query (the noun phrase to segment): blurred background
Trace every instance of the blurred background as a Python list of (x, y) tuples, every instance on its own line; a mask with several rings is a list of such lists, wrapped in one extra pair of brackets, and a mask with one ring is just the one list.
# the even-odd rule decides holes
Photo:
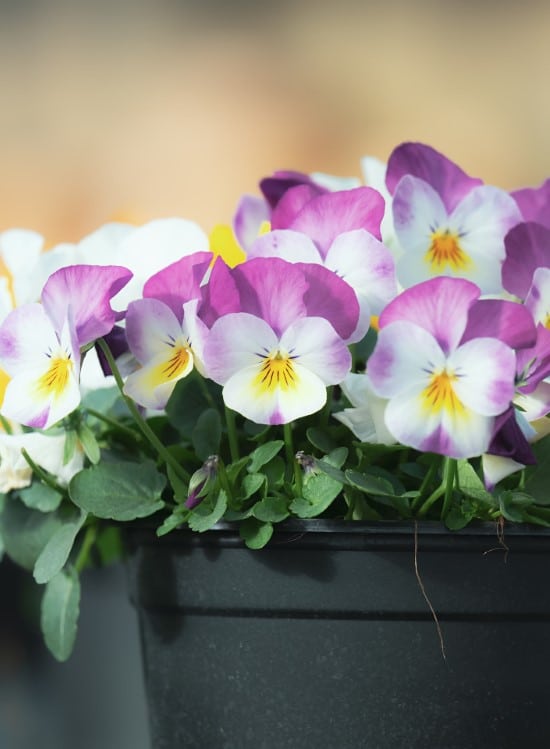
[[(219, 0), (0, 0), (0, 231), (16, 226), (36, 229), (48, 242), (75, 241), (112, 217), (138, 222), (165, 215), (196, 219), (208, 232), (217, 222), (229, 222), (241, 192), (254, 192), (259, 178), (279, 167), (359, 177), (359, 157), (369, 154), (385, 160), (395, 145), (404, 140), (422, 140), (441, 150), (471, 174), (506, 188), (536, 185), (550, 174), (550, 101), (546, 95), (550, 55), (550, 5), (542, 0), (478, 2), (471, 0), (299, 1)], [(0, 745), (1, 749), (145, 749), (148, 745), (136, 621), (125, 596), (123, 571), (85, 574), (80, 634), (74, 659), (61, 667), (42, 651), (32, 621), (33, 595), (5, 560), (0, 569)]]
[(470, 173), (507, 188), (539, 183), (550, 171), (550, 102), (546, 94), (549, 63), (550, 5), (542, 0), (522, 3), (463, 0), (301, 1), (221, 0), (0, 0), (0, 230), (16, 225), (37, 229), (51, 242), (77, 239), (113, 216), (141, 221), (160, 216), (177, 215), (198, 220), (207, 231), (216, 223), (229, 220), (241, 192), (253, 192), (259, 177), (279, 167), (358, 176), (360, 156), (370, 154), (385, 160), (395, 145), (404, 140), (422, 140), (445, 152)]

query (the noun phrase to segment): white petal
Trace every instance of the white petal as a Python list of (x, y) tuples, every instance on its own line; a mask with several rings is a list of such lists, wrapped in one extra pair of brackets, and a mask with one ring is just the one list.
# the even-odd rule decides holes
[(326, 387), (318, 376), (298, 364), (294, 364), (296, 382), (295, 386), (285, 389), (278, 387), (271, 390), (257, 388), (257, 381), (260, 369), (257, 365), (240, 370), (229, 379), (223, 389), (224, 400), (228, 407), (240, 413), (248, 419), (261, 424), (277, 424), (286, 423), (320, 410), (326, 402)]

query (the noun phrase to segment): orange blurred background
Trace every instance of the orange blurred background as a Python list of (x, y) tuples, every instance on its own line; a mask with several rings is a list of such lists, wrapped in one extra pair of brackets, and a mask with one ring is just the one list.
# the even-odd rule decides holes
[(44, 234), (49, 242), (77, 239), (114, 216), (140, 222), (156, 216), (177, 215), (197, 220), (208, 231), (216, 222), (229, 220), (241, 192), (254, 192), (259, 177), (279, 167), (359, 176), (359, 157), (369, 153), (385, 160), (394, 146), (402, 140), (422, 140), (445, 152), (467, 171), (506, 188), (538, 183), (550, 174), (549, 101), (545, 95), (550, 64), (550, 5), (544, 2), (484, 3), (389, 0), (383, 4), (343, 0), (336, 4), (309, 1), (269, 4), (215, 0), (100, 0), (92, 1), (0, 2), (0, 231), (13, 226), (30, 227)]

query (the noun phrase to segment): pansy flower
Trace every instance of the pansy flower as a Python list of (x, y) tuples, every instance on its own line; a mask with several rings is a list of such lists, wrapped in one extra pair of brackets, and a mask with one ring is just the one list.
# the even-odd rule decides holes
[(498, 188), (482, 184), (480, 180), (468, 176), (454, 163), (430, 147), (416, 143), (405, 143), (397, 148), (389, 158), (386, 181), (393, 196), (393, 215), (395, 232), (402, 251), (398, 264), (398, 279), (405, 288), (441, 274), (470, 279), (478, 285), (484, 294), (493, 294), (502, 292), (501, 267), (505, 256), (504, 239), (508, 231), (522, 220), (518, 206), (511, 196)]
[[(469, 317), (480, 295), (480, 289), (466, 280), (441, 277), (420, 284), (404, 292), (387, 306), (380, 318), (380, 330), (377, 343), (368, 363), (368, 371), (374, 394), (389, 400), (384, 416), (388, 429), (402, 444), (456, 458), (474, 457), (487, 451), (495, 429), (495, 418), (509, 408), (515, 393), (516, 356), (510, 342), (531, 343), (535, 328), (527, 310), (515, 303), (490, 300), (492, 315), (487, 328), (482, 315)], [(497, 331), (501, 337), (496, 337), (490, 331)]]
[(371, 315), (378, 315), (383, 308), (397, 293), (394, 262), (392, 254), (375, 235), (379, 235), (380, 221), (384, 206), (382, 197), (374, 190), (365, 188), (354, 190), (330, 193), (308, 201), (292, 219), (290, 228), (271, 231), (256, 240), (249, 251), (249, 257), (279, 257), (290, 262), (314, 263), (323, 265), (345, 280), (355, 291), (360, 305), (361, 313), (357, 328), (349, 340), (353, 342), (361, 339), (368, 329)]
[(182, 258), (151, 277), (144, 287), (144, 298), (130, 303), (125, 318), (126, 337), (130, 350), (138, 363), (138, 368), (127, 377), (124, 387), (124, 392), (141, 405), (147, 408), (160, 410), (164, 408), (177, 382), (191, 372), (194, 366), (203, 372), (201, 351), (205, 325), (196, 316), (202, 284), (212, 259), (211, 252), (200, 252)]
[(282, 424), (320, 410), (326, 401), (326, 386), (342, 381), (350, 368), (352, 358), (342, 338), (356, 327), (359, 310), (353, 291), (343, 280), (320, 266), (290, 264), (277, 258), (256, 258), (238, 266), (230, 273), (239, 297), (239, 311), (223, 314), (212, 324), (204, 349), (205, 370), (208, 376), (223, 386), (224, 401), (229, 407), (255, 422), (265, 424)]
[(1, 411), (4, 416), (27, 426), (46, 429), (74, 410), (80, 401), (79, 375), (80, 371), (81, 349), (109, 332), (113, 327), (116, 316), (110, 305), (110, 300), (129, 280), (132, 274), (128, 269), (116, 266), (72, 266), (58, 271), (51, 276), (43, 289), (42, 302), (25, 304), (12, 311), (0, 326), (0, 365), (11, 378), (6, 389)]

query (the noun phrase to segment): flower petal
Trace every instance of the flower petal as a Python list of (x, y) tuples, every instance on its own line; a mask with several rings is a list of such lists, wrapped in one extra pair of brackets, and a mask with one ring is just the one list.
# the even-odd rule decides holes
[(417, 177), (428, 183), (440, 196), (447, 211), (451, 212), (469, 191), (483, 182), (479, 179), (470, 177), (452, 161), (431, 147), (420, 143), (407, 142), (400, 145), (391, 154), (387, 165), (386, 183), (390, 193), (394, 193), (400, 180), (406, 175)]
[[(298, 264), (292, 264), (278, 258), (254, 258), (232, 269), (232, 276), (236, 283), (240, 299), (240, 310), (261, 317), (279, 335), (296, 319), (306, 314), (304, 297), (309, 287), (308, 280)], [(311, 268), (321, 268), (312, 264)]]
[(517, 303), (503, 300), (491, 299), (482, 299), (476, 301), (469, 310), (467, 326), (461, 340), (461, 344), (475, 338), (486, 337), (497, 338), (512, 348), (517, 349), (534, 346), (536, 339), (536, 328), (532, 315), (526, 307)]
[(234, 313), (225, 315), (217, 320), (212, 327), (204, 347), (204, 362), (207, 376), (220, 384), (224, 384), (237, 372), (248, 367), (256, 367), (263, 357), (276, 347), (279, 340), (271, 328), (263, 319), (247, 313)]
[(374, 189), (367, 187), (360, 187), (354, 189), (336, 192), (330, 192), (311, 199), (296, 216), (288, 228), (305, 233), (314, 241), (324, 257), (336, 237), (340, 234), (358, 229), (364, 229), (380, 239), (380, 226), (385, 210), (385, 203), (383, 197)]
[(388, 403), (385, 416), (387, 427), (399, 442), (421, 451), (433, 452), (455, 458), (464, 458), (477, 456), (486, 451), (493, 433), (494, 417), (486, 417), (465, 408), (454, 411), (445, 408), (440, 411), (427, 411), (423, 391), (412, 387), (394, 398)]
[(327, 385), (338, 384), (342, 382), (351, 367), (351, 356), (347, 347), (335, 332), (331, 324), (324, 318), (307, 317), (294, 321), (282, 335), (280, 343), (283, 349), (292, 353), (293, 361), (313, 372)]
[(307, 263), (295, 266), (301, 269), (308, 283), (308, 288), (303, 297), (308, 317), (320, 317), (328, 320), (341, 338), (348, 343), (356, 342), (364, 337), (368, 328), (359, 326), (360, 308), (358, 298), (351, 286), (334, 272), (320, 265)]
[(529, 222), (535, 222), (550, 228), (550, 179), (546, 179), (541, 185), (535, 188), (525, 188), (511, 192), (511, 194), (520, 209), (524, 221)]
[(454, 384), (454, 390), (458, 398), (466, 407), (486, 416), (494, 416), (506, 411), (514, 395), (514, 387), (516, 364), (515, 354), (511, 348), (495, 338), (477, 338), (462, 345), (448, 358), (448, 365), (456, 372), (457, 378)]
[(429, 385), (432, 371), (444, 368), (446, 359), (444, 354), (433, 335), (417, 324), (406, 321), (397, 321), (380, 330), (375, 348), (368, 361), (368, 373), (374, 392), (383, 398), (391, 398), (412, 386), (420, 390), (426, 389)]
[(379, 322), (380, 329), (398, 320), (406, 320), (414, 323), (430, 332), (445, 352), (449, 352), (457, 346), (463, 335), (467, 325), (469, 310), (479, 296), (479, 288), (467, 280), (442, 276), (424, 282), (406, 290), (394, 299), (382, 312)]
[(255, 196), (247, 195), (243, 195), (240, 200), (237, 206), (236, 212), (233, 218), (233, 229), (236, 237), (241, 246), (247, 253), (252, 244), (258, 236), (263, 223), (270, 221), (270, 212), (268, 204), (265, 199)]
[(323, 263), (322, 258), (317, 248), (311, 239), (304, 234), (291, 230), (273, 230), (257, 238), (249, 249), (248, 258), (263, 257), (278, 257), (289, 262)]
[(382, 310), (397, 294), (397, 284), (395, 274), (395, 265), (392, 254), (381, 242), (364, 230), (357, 230), (339, 235), (332, 244), (326, 256), (326, 267), (332, 270), (352, 287), (357, 295), (361, 306), (368, 306), (370, 314), (379, 315)]
[(521, 222), (521, 215), (515, 202), (506, 192), (490, 186), (482, 186), (472, 189), (456, 208), (449, 219), (450, 229), (458, 234), (461, 248), (472, 261), (472, 267), (462, 273), (479, 285), (484, 294), (498, 293), (502, 292), (501, 265), (505, 257), (504, 239), (509, 230)]
[(502, 281), (505, 289), (521, 299), (525, 299), (531, 286), (535, 270), (540, 267), (550, 267), (550, 229), (535, 223), (522, 223), (512, 228), (505, 238), (506, 257), (502, 267)]
[(83, 346), (107, 334), (112, 328), (117, 318), (110, 304), (110, 300), (128, 283), (133, 274), (126, 268), (117, 266), (76, 265), (59, 269), (47, 281), (42, 292), (42, 301), (44, 308), (57, 330), (60, 330), (69, 307), (72, 311), (78, 343)]
[(134, 301), (129, 305), (126, 317), (126, 336), (131, 352), (142, 365), (158, 357), (165, 357), (169, 349), (182, 339), (182, 329), (181, 324), (176, 316), (169, 307), (160, 300), (149, 298)]
[(171, 309), (177, 318), (181, 321), (183, 304), (192, 299), (198, 299), (201, 295), (201, 286), (213, 257), (211, 252), (197, 252), (183, 257), (152, 276), (144, 285), (143, 294), (144, 298), (152, 298), (160, 300)]
[(326, 387), (318, 376), (300, 364), (294, 364), (295, 385), (287, 389), (278, 388), (268, 389), (261, 389), (257, 387), (258, 375), (258, 367), (254, 366), (240, 370), (229, 379), (223, 389), (223, 397), (226, 405), (257, 424), (280, 424), (287, 423), (320, 410), (326, 402)]
[[(14, 310), (0, 328), (0, 362), (14, 376), (7, 385), (2, 406), (3, 416), (31, 427), (46, 429), (73, 411), (80, 402), (80, 391), (78, 382), (80, 357), (72, 326), (66, 321), (59, 339), (41, 306), (32, 304)], [(27, 331), (24, 343), (20, 341), (18, 346), (14, 346), (12, 336), (24, 319), (32, 320), (36, 327)]]

